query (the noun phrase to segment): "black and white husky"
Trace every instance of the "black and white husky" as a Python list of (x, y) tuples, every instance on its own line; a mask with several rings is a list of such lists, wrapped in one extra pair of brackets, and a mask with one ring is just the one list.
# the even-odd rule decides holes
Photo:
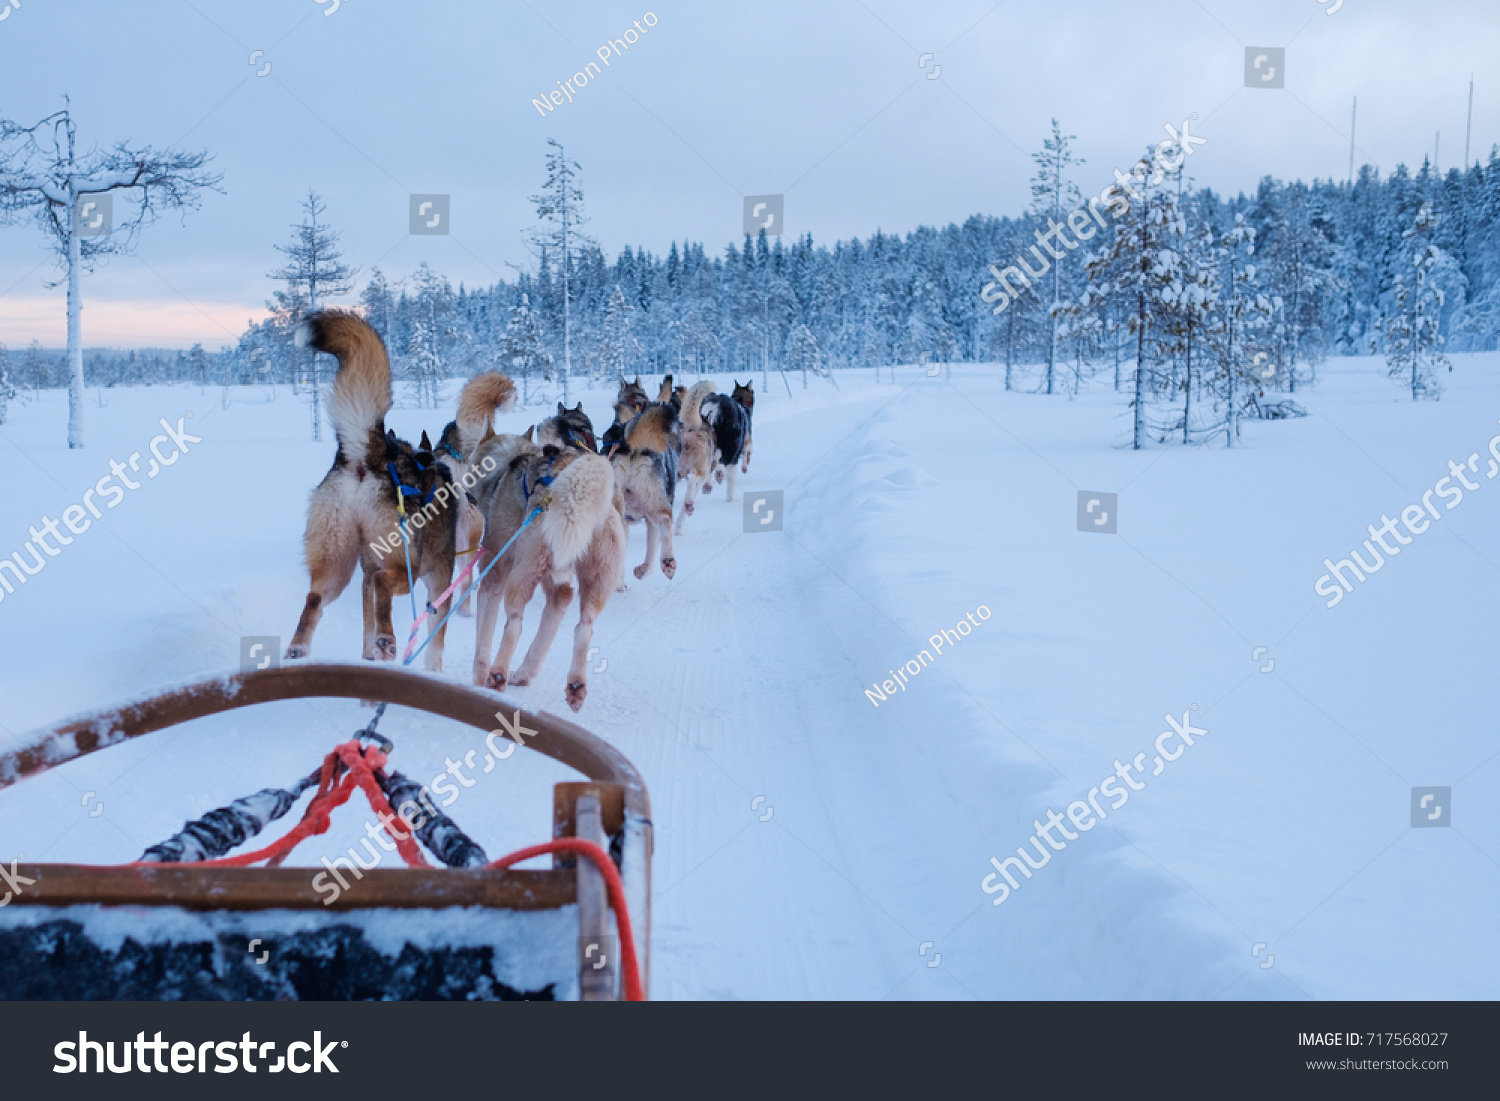
[(716, 393), (702, 402), (702, 420), (712, 427), (716, 452), (715, 479), (722, 484), (726, 468), (728, 473), (727, 499), (731, 502), (735, 500), (737, 472), (747, 472), (751, 453), (751, 429), (754, 399), (752, 384), (741, 385), (735, 381), (732, 397)]

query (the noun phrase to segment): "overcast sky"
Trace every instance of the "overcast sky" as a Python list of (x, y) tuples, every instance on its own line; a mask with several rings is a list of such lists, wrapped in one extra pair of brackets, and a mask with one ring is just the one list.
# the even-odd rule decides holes
[[(0, 23), (0, 116), (30, 124), (71, 99), (81, 141), (208, 149), (225, 182), (182, 222), (170, 216), (148, 231), (135, 255), (116, 258), (85, 280), (85, 345), (222, 346), (262, 311), (300, 198), (310, 186), (323, 194), (349, 263), (404, 278), (424, 259), (457, 283), (487, 284), (533, 262), (523, 243), (550, 136), (580, 162), (591, 231), (611, 257), (626, 243), (664, 253), (672, 239), (702, 240), (714, 255), (740, 236), (743, 195), (784, 193), (786, 230), (826, 241), (1023, 210), (1035, 151), (1056, 115), (1086, 161), (1074, 179), (1089, 194), (1194, 111), (1193, 133), (1208, 140), (1188, 162), (1196, 182), (1226, 192), (1253, 190), (1260, 176), (1345, 178), (1352, 98), (1359, 97), (1356, 163), (1419, 165), (1441, 131), (1440, 167), (1462, 160), (1469, 76), (1475, 74), (1471, 160), (1500, 140), (1500, 4), (1492, 0), (1001, 0), (761, 0), (755, 3), (342, 0), (26, 0)], [(0, 342), (63, 344), (64, 299), (35, 228), (0, 227)], [(569, 101), (544, 116), (533, 104), (630, 29), (638, 40)], [(408, 195), (415, 192), (451, 194), (451, 236), (409, 234)], [(1285, 88), (1245, 88), (1245, 48), (1285, 47)], [(655, 23), (643, 36), (634, 27), (650, 10)]]

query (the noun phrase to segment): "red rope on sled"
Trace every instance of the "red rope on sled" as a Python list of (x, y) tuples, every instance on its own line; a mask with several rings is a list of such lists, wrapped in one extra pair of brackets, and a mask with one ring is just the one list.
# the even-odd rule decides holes
[(623, 883), (611, 857), (597, 844), (581, 838), (558, 838), (548, 842), (524, 848), (492, 862), (486, 867), (494, 869), (503, 869), (532, 857), (562, 852), (583, 855), (592, 860), (605, 879), (611, 906), (616, 912), (623, 970), (626, 1001), (645, 1001), (632, 929), (630, 924)]
[[(429, 866), (416, 843), (410, 825), (393, 810), (374, 776), (374, 771), (383, 768), (387, 760), (386, 754), (375, 746), (363, 747), (357, 739), (339, 746), (325, 758), (318, 790), (298, 825), (277, 841), (257, 851), (203, 862), (198, 866), (245, 866), (265, 860), (278, 865), (302, 839), (325, 832), (330, 828), (332, 810), (348, 801), (357, 787), (363, 790), (373, 809), (387, 824), (387, 832), (391, 832), (391, 824), (399, 820), (407, 827), (404, 839), (393, 836), (399, 853), (408, 865), (414, 867)], [(347, 770), (335, 786), (333, 776), (339, 763)]]
[[(324, 759), (318, 789), (298, 825), (276, 842), (253, 852), (201, 862), (194, 866), (247, 866), (265, 860), (274, 865), (280, 863), (302, 840), (330, 829), (331, 811), (349, 801), (356, 787), (361, 788), (390, 833), (392, 823), (399, 820), (407, 829), (405, 840), (393, 837), (400, 855), (412, 868), (429, 866), (416, 843), (411, 826), (392, 809), (373, 772), (384, 767), (388, 756), (376, 746), (364, 746), (356, 739), (340, 745)], [(577, 838), (561, 838), (518, 850), (486, 865), (489, 869), (505, 869), (530, 858), (557, 853), (571, 853), (591, 859), (605, 879), (609, 901), (617, 918), (626, 1001), (645, 1001), (623, 883), (614, 862), (605, 850), (591, 841)], [(336, 784), (333, 779), (341, 763), (345, 771)]]

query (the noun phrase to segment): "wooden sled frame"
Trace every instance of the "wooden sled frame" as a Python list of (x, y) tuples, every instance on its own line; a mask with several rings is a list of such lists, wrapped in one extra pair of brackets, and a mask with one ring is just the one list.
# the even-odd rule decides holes
[[(203, 717), (263, 703), (306, 698), (377, 700), (449, 718), (487, 733), (497, 728), (496, 711), (522, 710), (524, 722), (538, 733), (522, 744), (581, 772), (588, 780), (555, 785), (553, 837), (580, 836), (610, 849), (610, 837), (620, 836), (619, 862), (644, 990), (649, 992), (652, 829), (649, 796), (639, 772), (618, 750), (581, 727), (547, 712), (528, 712), (496, 694), (400, 668), (363, 663), (304, 663), (213, 678), (122, 707), (90, 713), (35, 735), (0, 757), (0, 790), (54, 767), (121, 742)], [(19, 874), (35, 880), (11, 904), (62, 906), (84, 903), (240, 911), (264, 909), (323, 910), (472, 906), (516, 910), (547, 910), (578, 903), (581, 944), (605, 941), (610, 926), (604, 878), (590, 860), (554, 857), (554, 867), (543, 870), (408, 868), (366, 870), (357, 891), (346, 892), (330, 904), (312, 887), (307, 868), (209, 867), (187, 863), (102, 866), (67, 864), (18, 864)], [(613, 1000), (616, 974), (612, 951), (606, 968), (585, 967), (580, 947), (580, 996), (585, 1000)]]

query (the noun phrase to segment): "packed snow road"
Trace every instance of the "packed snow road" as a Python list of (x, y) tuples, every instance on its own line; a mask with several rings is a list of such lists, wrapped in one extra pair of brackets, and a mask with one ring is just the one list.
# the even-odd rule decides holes
[[(1481, 472), (1470, 499), (1329, 610), (1312, 588), (1326, 567), (1472, 452), (1484, 453), (1500, 412), (1499, 355), (1461, 356), (1444, 401), (1412, 406), (1368, 359), (1331, 361), (1302, 421), (1247, 425), (1243, 449), (1122, 449), (1124, 403), (1107, 390), (1068, 398), (1004, 393), (994, 367), (961, 367), (946, 379), (903, 368), (895, 384), (863, 371), (758, 394), (752, 464), (741, 491), (782, 490), (784, 528), (746, 533), (743, 507), (714, 486), (677, 542), (678, 576), (633, 579), (600, 616), (582, 725), (616, 744), (646, 776), (655, 819), (653, 996), (658, 998), (1493, 997), (1500, 989), (1500, 950), (1483, 932), (1500, 900), (1500, 786), (1491, 611), (1500, 592), (1500, 493)], [(308, 442), (308, 410), (291, 396), (191, 388), (112, 390), (90, 408), (90, 447), (66, 450), (60, 393), (14, 410), (0, 437), (13, 488), (0, 548), (7, 555), (158, 433), (161, 417), (202, 437), (0, 601), (0, 736), (9, 741), (67, 715), (238, 666), (243, 636), (289, 636), (306, 590), (300, 542), (307, 493), (328, 467), (333, 445)], [(366, 721), (353, 702), (277, 704), (205, 720), (88, 757), (0, 793), (0, 859), (127, 861), (195, 816), (263, 786), (285, 786)], [(448, 808), (493, 856), (545, 838), (553, 784), (570, 772), (535, 754), (514, 754)], [(402, 772), (429, 778), (478, 743), (454, 724), (393, 709), (383, 724)], [(328, 609), (313, 657), (357, 658), (361, 608), (353, 590)], [(508, 698), (562, 714), (571, 612), (540, 678)], [(356, 844), (368, 814), (351, 803), (291, 861), (311, 866)], [(1451, 786), (1451, 828), (1411, 829), (1412, 787)], [(1079, 531), (1078, 492), (1119, 494), (1116, 534)], [(451, 620), (446, 675), (465, 680), (473, 655), (473, 620)], [(440, 429), (452, 412), (403, 409), (388, 420), (406, 438)], [(596, 388), (580, 396), (602, 431), (613, 394)], [(501, 430), (519, 431), (551, 410), (537, 405), (503, 416)], [(628, 563), (642, 560), (645, 531), (634, 526)], [(396, 603), (398, 634), (411, 619), (404, 597)], [(540, 596), (528, 612), (525, 646), (540, 614)]]

